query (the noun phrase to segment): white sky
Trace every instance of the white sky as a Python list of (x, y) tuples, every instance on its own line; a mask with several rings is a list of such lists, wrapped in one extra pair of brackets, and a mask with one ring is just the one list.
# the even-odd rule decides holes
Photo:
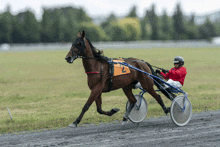
[(26, 9), (30, 9), (34, 12), (37, 19), (40, 19), (42, 15), (42, 7), (69, 6), (73, 6), (78, 7), (82, 6), (86, 12), (90, 17), (98, 15), (108, 15), (112, 12), (118, 16), (122, 16), (127, 14), (130, 10), (133, 5), (137, 5), (137, 12), (140, 17), (143, 17), (147, 9), (150, 9), (151, 5), (155, 3), (156, 13), (160, 16), (165, 8), (168, 14), (168, 15), (172, 15), (175, 9), (178, 2), (180, 2), (183, 13), (189, 15), (192, 13), (199, 15), (208, 14), (216, 11), (220, 11), (220, 0), (0, 0), (0, 13), (4, 12), (7, 5), (11, 5), (11, 13), (15, 15), (22, 11), (25, 11)]

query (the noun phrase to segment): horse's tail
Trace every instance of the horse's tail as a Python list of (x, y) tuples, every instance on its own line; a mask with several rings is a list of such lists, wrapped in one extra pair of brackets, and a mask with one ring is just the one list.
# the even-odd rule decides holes
[(150, 69), (152, 74), (156, 76), (156, 74), (151, 65), (147, 62), (145, 62), (148, 66)]
[[(155, 83), (155, 84), (158, 88), (159, 89), (162, 87), (158, 84), (162, 84), (162, 82), (158, 79), (153, 77), (154, 81), (157, 81), (153, 83)], [(158, 77), (157, 73), (155, 72), (151, 65), (147, 62), (144, 62), (147, 64), (151, 71), (152, 75), (157, 76)], [(159, 78), (160, 78), (161, 77), (159, 77)]]

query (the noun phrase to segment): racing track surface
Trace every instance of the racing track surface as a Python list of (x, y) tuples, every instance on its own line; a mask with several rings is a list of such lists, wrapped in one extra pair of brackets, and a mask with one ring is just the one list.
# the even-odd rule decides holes
[(209, 111), (196, 114), (193, 114), (191, 121), (186, 126), (182, 127), (176, 127), (169, 116), (158, 118), (146, 119), (142, 122), (138, 124), (128, 123), (122, 127), (121, 123), (107, 124), (102, 124), (98, 126), (90, 125), (86, 127), (84, 126), (73, 129), (68, 127), (57, 130), (52, 130), (48, 131), (38, 132), (16, 135), (5, 134), (0, 136), (0, 146), (67, 146), (98, 146), (102, 147), (109, 146), (133, 146), (137, 147), (142, 146), (185, 146), (220, 146), (220, 111)]

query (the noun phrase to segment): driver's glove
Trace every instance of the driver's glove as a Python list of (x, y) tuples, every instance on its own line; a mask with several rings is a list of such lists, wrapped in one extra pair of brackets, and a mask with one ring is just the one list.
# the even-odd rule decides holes
[(164, 73), (168, 73), (169, 71), (170, 70), (162, 69), (163, 74)]
[(157, 72), (155, 73), (160, 73), (160, 70), (158, 69), (154, 70)]

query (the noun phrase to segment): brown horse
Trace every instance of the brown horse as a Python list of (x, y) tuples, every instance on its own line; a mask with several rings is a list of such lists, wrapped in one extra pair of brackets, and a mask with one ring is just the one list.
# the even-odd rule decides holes
[[(91, 91), (89, 98), (83, 108), (81, 113), (77, 119), (69, 127), (77, 127), (82, 118), (84, 114), (89, 108), (94, 101), (96, 102), (97, 110), (98, 113), (110, 116), (119, 111), (120, 109), (114, 108), (110, 111), (103, 111), (101, 107), (102, 101), (101, 95), (105, 92), (109, 92), (109, 84), (111, 84), (111, 90), (115, 90), (121, 88), (122, 88), (130, 103), (130, 106), (123, 117), (123, 121), (127, 120), (128, 116), (135, 104), (136, 100), (131, 90), (134, 89), (134, 85), (139, 81), (144, 89), (151, 95), (152, 95), (161, 106), (166, 114), (170, 111), (166, 108), (160, 96), (155, 91), (153, 87), (154, 82), (149, 76), (145, 74), (132, 69), (130, 69), (130, 73), (118, 76), (112, 76), (114, 77), (109, 76), (110, 72), (109, 67), (108, 58), (102, 55), (100, 50), (95, 49), (89, 40), (85, 38), (85, 33), (83, 30), (82, 34), (79, 32), (75, 41), (72, 45), (70, 50), (65, 58), (68, 63), (73, 63), (74, 60), (80, 57), (82, 60), (85, 71), (87, 74), (88, 81), (88, 85)], [(124, 61), (131, 65), (149, 73), (151, 73), (152, 67), (149, 67), (149, 65), (142, 61), (134, 58), (123, 59)], [(110, 79), (112, 80), (112, 84), (110, 83)]]

